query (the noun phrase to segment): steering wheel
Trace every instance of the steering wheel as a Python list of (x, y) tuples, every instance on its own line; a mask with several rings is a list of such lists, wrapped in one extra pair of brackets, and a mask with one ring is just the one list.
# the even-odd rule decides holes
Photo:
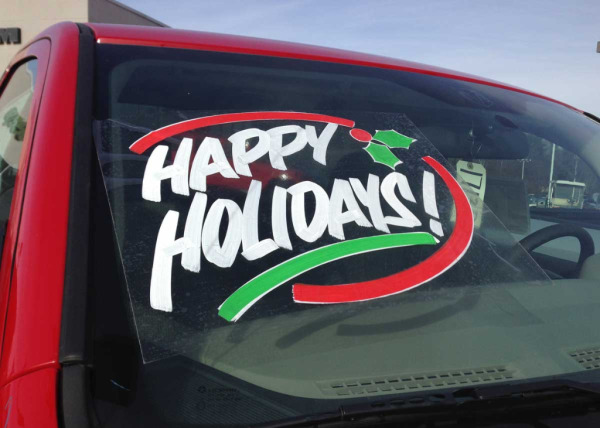
[[(575, 274), (578, 274), (584, 261), (590, 256), (595, 253), (595, 247), (593, 239), (589, 233), (584, 228), (570, 224), (556, 224), (539, 230), (531, 234), (524, 238), (519, 242), (526, 251), (531, 254), (533, 250), (550, 241), (563, 237), (574, 237), (579, 241), (580, 247), (580, 252), (576, 267)], [(562, 278), (555, 274), (550, 276), (556, 275), (553, 279)]]

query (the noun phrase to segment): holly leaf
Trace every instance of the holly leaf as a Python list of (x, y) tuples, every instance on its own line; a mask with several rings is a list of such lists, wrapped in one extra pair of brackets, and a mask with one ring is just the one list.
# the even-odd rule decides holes
[(379, 141), (389, 147), (394, 148), (409, 148), (410, 145), (416, 141), (416, 139), (411, 138), (399, 133), (394, 130), (377, 130), (374, 136), (373, 135), (373, 140)]
[(388, 147), (370, 142), (364, 149), (372, 158), (376, 163), (380, 163), (388, 166), (394, 170), (396, 165), (403, 162), (398, 158), (394, 154)]

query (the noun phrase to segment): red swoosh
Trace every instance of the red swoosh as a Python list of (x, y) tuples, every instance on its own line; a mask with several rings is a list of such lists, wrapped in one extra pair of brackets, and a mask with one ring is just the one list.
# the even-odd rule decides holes
[(210, 126), (239, 122), (262, 120), (297, 120), (332, 123), (348, 127), (354, 127), (355, 121), (337, 117), (319, 114), (298, 112), (246, 112), (244, 113), (234, 113), (203, 117), (180, 122), (163, 127), (149, 133), (139, 139), (132, 144), (129, 149), (135, 153), (140, 154), (152, 146), (165, 139), (183, 132)]
[(368, 281), (347, 284), (323, 286), (304, 284), (294, 284), (293, 289), (294, 301), (301, 303), (310, 303), (325, 304), (363, 301), (387, 296), (400, 293), (416, 287), (438, 276), (450, 268), (464, 255), (472, 240), (474, 223), (472, 210), (466, 195), (456, 180), (442, 165), (432, 158), (428, 156), (422, 159), (437, 172), (446, 184), (454, 200), (456, 209), (456, 219), (455, 226), (451, 235), (443, 246), (431, 256), (417, 265), (395, 274), (386, 277)]

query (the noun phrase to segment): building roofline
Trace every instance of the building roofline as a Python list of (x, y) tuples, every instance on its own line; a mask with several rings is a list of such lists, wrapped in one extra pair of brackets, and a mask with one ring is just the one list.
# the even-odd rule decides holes
[(171, 28), (168, 25), (139, 11), (128, 6), (116, 0), (105, 0), (109, 3), (111, 3), (129, 12), (138, 16), (154, 23), (162, 27), (167, 28)]

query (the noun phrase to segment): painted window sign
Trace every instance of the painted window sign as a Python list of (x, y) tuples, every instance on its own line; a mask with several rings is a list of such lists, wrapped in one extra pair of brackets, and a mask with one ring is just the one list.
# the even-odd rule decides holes
[[(377, 130), (373, 135), (355, 126), (352, 120), (318, 114), (283, 112), (253, 112), (206, 117), (175, 124), (150, 133), (133, 143), (130, 150), (138, 154), (152, 148), (143, 179), (142, 197), (148, 201), (161, 202), (161, 181), (170, 180), (173, 193), (193, 197), (187, 216), (183, 237), (175, 238), (180, 212), (168, 211), (158, 232), (150, 288), (150, 304), (154, 309), (172, 312), (171, 283), (173, 257), (181, 253), (181, 267), (193, 272), (200, 272), (202, 255), (209, 262), (222, 268), (231, 268), (239, 254), (249, 261), (259, 259), (274, 251), (293, 249), (286, 220), (287, 196), (291, 195), (291, 213), (293, 229), (297, 236), (307, 242), (316, 242), (325, 232), (343, 242), (317, 248), (292, 258), (251, 279), (229, 296), (219, 308), (219, 315), (229, 321), (236, 321), (259, 299), (276, 287), (311, 269), (346, 257), (387, 248), (420, 245), (438, 245), (444, 233), (439, 217), (435, 195), (435, 173), (447, 186), (457, 208), (457, 224), (449, 242), (431, 257), (408, 270), (386, 277), (358, 283), (326, 286), (293, 284), (294, 301), (304, 303), (343, 303), (373, 299), (402, 292), (428, 281), (452, 266), (465, 252), (472, 238), (473, 218), (467, 198), (454, 178), (440, 163), (428, 156), (421, 158), (434, 172), (423, 170), (422, 181), (424, 210), (431, 215), (429, 223), (432, 234), (424, 231), (391, 233), (390, 226), (413, 229), (422, 223), (394, 194), (397, 187), (403, 199), (414, 203), (415, 199), (407, 176), (394, 170), (402, 161), (392, 149), (407, 149), (417, 141), (394, 130)], [(351, 128), (349, 133), (357, 143), (361, 143), (374, 162), (387, 166), (391, 170), (379, 184), (378, 176), (370, 174), (366, 183), (355, 177), (345, 180), (336, 178), (330, 193), (312, 181), (302, 181), (286, 189), (275, 186), (271, 205), (272, 238), (258, 239), (259, 208), (263, 183), (252, 179), (242, 208), (230, 199), (218, 199), (208, 208), (206, 193), (206, 177), (218, 173), (224, 178), (236, 180), (241, 176), (252, 177), (251, 163), (268, 154), (272, 169), (287, 171), (285, 158), (308, 147), (316, 163), (327, 166), (327, 148), (339, 127)], [(158, 140), (187, 130), (233, 122), (283, 120), (294, 123), (264, 130), (251, 126), (228, 137), (232, 154), (230, 164), (219, 138), (204, 137), (191, 163), (193, 139), (183, 138), (171, 165), (164, 165), (170, 147), (158, 144)], [(345, 238), (343, 226), (351, 221), (362, 227), (374, 228), (385, 234), (351, 240)], [(304, 203), (307, 193), (312, 193), (317, 201), (312, 219), (307, 219)], [(218, 231), (226, 211), (229, 219), (224, 241), (219, 242)], [(395, 210), (398, 215), (384, 217), (381, 208), (381, 197)], [(313, 124), (301, 126), (298, 122), (326, 122), (326, 127), (318, 134)], [(287, 134), (293, 135), (293, 140), (284, 146), (282, 137)], [(248, 150), (248, 142), (252, 139), (259, 139), (255, 146)], [(371, 218), (360, 207), (359, 200), (366, 209)]]
[[(124, 267), (143, 350), (145, 338), (154, 343), (169, 341), (174, 329), (184, 338), (199, 330), (200, 317), (205, 330), (241, 320), (292, 311), (297, 307), (369, 301), (399, 294), (432, 281), (456, 264), (466, 254), (473, 237), (473, 213), (469, 201), (444, 159), (404, 115), (360, 113), (361, 120), (349, 119), (350, 115), (329, 115), (301, 112), (247, 112), (210, 115), (168, 125), (131, 140), (123, 157), (135, 162), (135, 178), (106, 181), (112, 208), (126, 206), (124, 220), (115, 219), (115, 226), (123, 255)], [(174, 328), (169, 321), (159, 326), (161, 319), (179, 320)], [(193, 324), (187, 333), (182, 318)]]

